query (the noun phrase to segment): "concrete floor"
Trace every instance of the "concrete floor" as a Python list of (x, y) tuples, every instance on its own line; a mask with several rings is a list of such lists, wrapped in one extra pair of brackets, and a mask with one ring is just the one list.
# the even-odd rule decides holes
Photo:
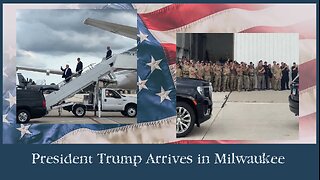
[(221, 108), (225, 97), (228, 93), (217, 92), (213, 94), (214, 106), (211, 118), (200, 126), (200, 128), (196, 127), (193, 130), (187, 137), (178, 139), (180, 140), (184, 139), (193, 140), (293, 140), (298, 139), (299, 127), (298, 117), (295, 117), (293, 113), (290, 112), (288, 105), (288, 99), (289, 91), (276, 91), (270, 90), (268, 91), (238, 92), (232, 92), (223, 108)]
[(76, 117), (70, 112), (66, 111), (62, 111), (62, 113), (60, 117), (57, 110), (52, 110), (45, 116), (41, 118), (36, 119), (32, 119), (31, 118), (30, 123), (53, 124), (133, 124), (137, 123), (137, 118), (132, 118), (126, 117), (122, 115), (118, 112), (102, 112), (101, 117), (101, 118), (94, 116), (94, 112), (87, 112), (85, 116), (83, 117)]

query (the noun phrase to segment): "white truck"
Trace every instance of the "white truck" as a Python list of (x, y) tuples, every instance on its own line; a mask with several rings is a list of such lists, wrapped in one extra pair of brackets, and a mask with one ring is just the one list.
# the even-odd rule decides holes
[(93, 94), (85, 95), (82, 103), (78, 103), (72, 102), (68, 103), (64, 102), (63, 109), (73, 113), (76, 117), (83, 117), (86, 113), (86, 111), (95, 111), (99, 109), (99, 107), (101, 111), (117, 112), (121, 112), (122, 115), (129, 117), (135, 117), (137, 114), (137, 98), (134, 96), (125, 96), (118, 92), (112, 89), (108, 88), (101, 88), (98, 97), (100, 103), (100, 107), (93, 104), (99, 104), (97, 103), (93, 103), (95, 102), (94, 98), (95, 98)]

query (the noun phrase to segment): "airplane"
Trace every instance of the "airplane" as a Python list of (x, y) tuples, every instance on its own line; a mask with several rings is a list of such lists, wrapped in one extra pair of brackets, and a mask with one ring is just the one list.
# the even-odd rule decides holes
[[(120, 54), (121, 54), (120, 58), (117, 58), (114, 63), (114, 69), (112, 73), (108, 75), (104, 76), (99, 79), (101, 81), (107, 82), (111, 85), (109, 87), (117, 88), (122, 89), (137, 89), (137, 66), (136, 53), (137, 49), (138, 48), (134, 47), (130, 49)], [(91, 26), (107, 31), (124, 36), (128, 38), (136, 40), (137, 34), (137, 28), (129, 26), (108, 22), (90, 18), (86, 18), (83, 23), (87, 25)], [(27, 81), (22, 75), (18, 73), (19, 77), (18, 76), (19, 83), (18, 87), (22, 87), (32, 89), (41, 89), (39, 88), (46, 89), (55, 90), (60, 85), (35, 85), (32, 83), (26, 83)], [(16, 66), (16, 70), (23, 70), (37, 72), (45, 73), (47, 75), (53, 74), (57, 75), (61, 75), (64, 73), (60, 70), (44, 69), (32, 67)], [(91, 64), (83, 68), (84, 72), (86, 69), (84, 68), (90, 68), (94, 66), (94, 64)], [(75, 72), (72, 76), (76, 76)], [(105, 61), (105, 58), (101, 59)]]

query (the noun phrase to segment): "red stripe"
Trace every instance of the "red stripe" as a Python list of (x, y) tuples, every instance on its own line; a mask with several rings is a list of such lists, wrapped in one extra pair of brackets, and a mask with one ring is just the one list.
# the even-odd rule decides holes
[(309, 61), (308, 61), (300, 65), (299, 66), (299, 90), (304, 90), (311, 87), (316, 86), (316, 60), (314, 59)]
[(166, 56), (168, 60), (168, 63), (169, 65), (177, 63), (176, 62), (176, 44), (167, 43), (163, 43), (161, 44), (164, 50)]
[(264, 9), (272, 5), (256, 4), (173, 4), (160, 9), (149, 13), (141, 14), (140, 15), (144, 23), (148, 29), (156, 30), (161, 31), (173, 29), (183, 26), (205, 17), (215, 13), (234, 8), (252, 11)]
[(315, 140), (316, 138), (316, 113), (313, 113), (306, 116), (302, 117), (299, 118), (299, 133), (300, 139), (305, 140)]
[(299, 39), (316, 39), (316, 24), (315, 20), (308, 20), (310, 21), (306, 21), (289, 26), (280, 27), (268, 26), (258, 26), (247, 29), (240, 32), (241, 33), (299, 33)]

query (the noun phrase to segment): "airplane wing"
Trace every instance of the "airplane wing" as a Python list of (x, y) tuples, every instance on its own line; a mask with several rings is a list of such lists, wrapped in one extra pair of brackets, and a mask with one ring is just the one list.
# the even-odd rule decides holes
[(46, 75), (54, 74), (61, 75), (64, 73), (60, 70), (57, 70), (43, 69), (38, 68), (30, 67), (17, 66), (16, 69), (17, 70), (23, 70), (37, 72), (46, 73)]
[(104, 30), (117, 34), (130, 38), (136, 40), (137, 36), (137, 28), (135, 27), (127, 26), (114, 23), (98, 20), (90, 18), (86, 18), (88, 19), (85, 19), (84, 24), (96, 27), (101, 29)]

